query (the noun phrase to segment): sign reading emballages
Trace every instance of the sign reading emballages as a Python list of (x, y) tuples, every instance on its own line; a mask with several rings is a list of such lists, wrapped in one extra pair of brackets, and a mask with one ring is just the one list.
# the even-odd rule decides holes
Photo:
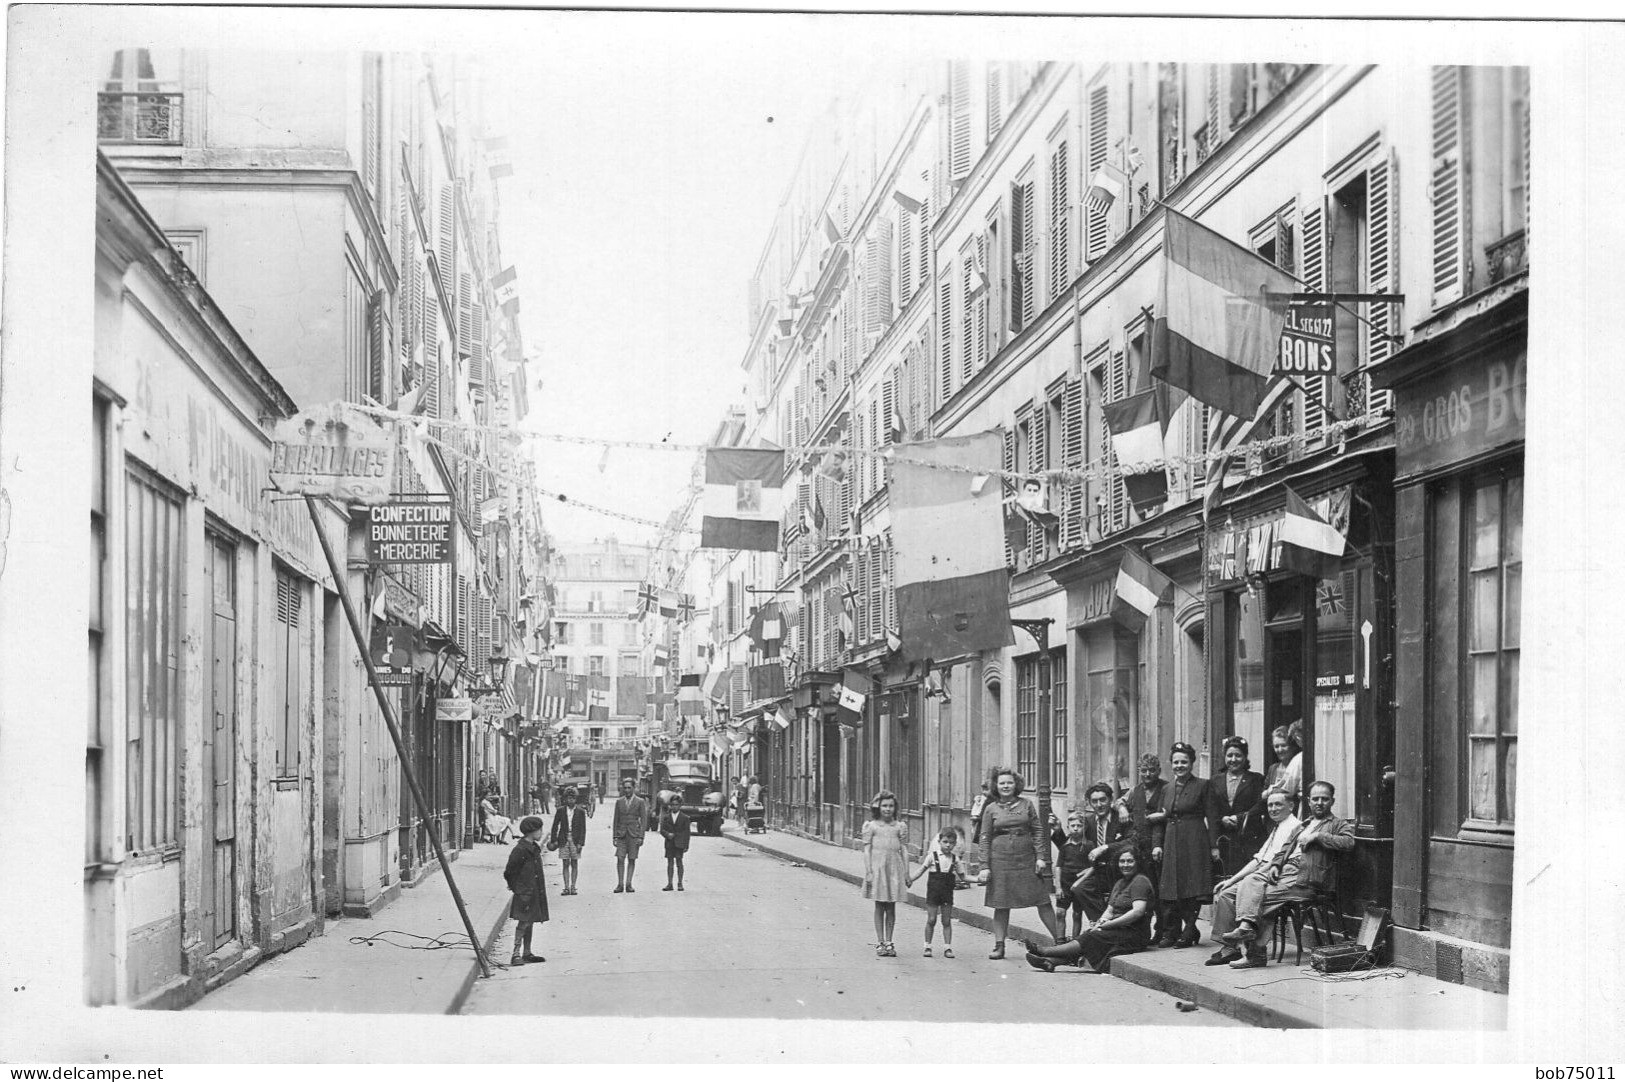
[(375, 563), (394, 564), (451, 564), (453, 516), (451, 504), (444, 502), (398, 502), (368, 508), (368, 560)]

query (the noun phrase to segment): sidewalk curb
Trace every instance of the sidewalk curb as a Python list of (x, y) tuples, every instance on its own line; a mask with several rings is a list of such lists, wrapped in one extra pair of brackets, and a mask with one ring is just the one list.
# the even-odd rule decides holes
[[(1273, 1029), (1309, 1029), (1324, 1028), (1301, 1017), (1231, 994), (1227, 994), (1197, 983), (1138, 964), (1132, 955), (1111, 958), (1110, 976), (1196, 1004), (1200, 1007), (1255, 1027)], [(795, 856), (764, 843), (735, 834), (724, 834), (732, 841), (856, 885), (861, 885), (861, 877), (824, 863)], [(992, 932), (992, 917), (955, 907), (955, 923)], [(1041, 928), (1023, 927), (1012, 920), (1007, 938), (1015, 940), (1027, 938), (1048, 942), (1048, 933)], [(910, 891), (906, 903), (924, 909), (924, 896)]]
[[(477, 980), (482, 978), (479, 961), (476, 957), (470, 964), (467, 971), (444, 1014), (457, 1015), (465, 1004)], [(505, 892), (500, 895), (501, 903), (489, 932), (484, 937), (481, 948), (488, 962), (491, 960), (492, 948), (508, 918), (509, 904), (509, 897)]]

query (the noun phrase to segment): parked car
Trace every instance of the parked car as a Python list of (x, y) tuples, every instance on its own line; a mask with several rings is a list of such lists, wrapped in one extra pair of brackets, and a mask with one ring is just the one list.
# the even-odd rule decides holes
[(716, 778), (714, 765), (702, 760), (668, 759), (654, 763), (654, 772), (647, 781), (652, 791), (647, 794), (650, 813), (649, 829), (656, 829), (659, 815), (668, 806), (674, 804), (691, 817), (696, 834), (720, 835), (726, 810), (726, 799)]

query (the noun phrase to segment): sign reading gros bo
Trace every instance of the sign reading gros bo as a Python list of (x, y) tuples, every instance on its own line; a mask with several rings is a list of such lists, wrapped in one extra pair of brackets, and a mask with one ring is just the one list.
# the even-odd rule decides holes
[(450, 564), (452, 560), (452, 506), (445, 502), (400, 502), (368, 508), (368, 558), (370, 562), (392, 564)]

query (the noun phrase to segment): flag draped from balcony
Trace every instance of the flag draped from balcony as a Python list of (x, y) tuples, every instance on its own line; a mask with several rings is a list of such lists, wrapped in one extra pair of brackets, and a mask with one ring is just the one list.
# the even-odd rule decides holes
[(679, 682), (677, 697), (680, 716), (704, 716), (704, 698), (701, 686), (701, 674), (683, 674)]
[(497, 274), (490, 282), (497, 301), (510, 315), (518, 311), (517, 269), (510, 266)]
[(751, 666), (748, 673), (750, 701), (755, 701), (780, 697), (785, 694), (784, 668), (777, 661), (766, 664)]
[(1218, 410), (1237, 416), (1252, 417), (1263, 400), (1274, 365), (1285, 320), (1285, 304), (1266, 302), (1266, 293), (1287, 294), (1295, 288), (1294, 280), (1266, 260), (1186, 216), (1165, 209), (1161, 292), (1152, 334), (1152, 374)]
[(714, 448), (707, 450), (705, 459), (701, 547), (774, 552), (778, 549), (779, 522), (782, 512), (783, 451), (779, 450), (732, 448)]
[(566, 680), (566, 713), (579, 716), (587, 714), (587, 692), (586, 677), (578, 675), (567, 675)]
[(1008, 599), (1008, 571), (1004, 557), (1004, 524), (999, 487), (974, 485), (968, 474), (919, 464), (929, 463), (998, 471), (1002, 465), (1003, 439), (997, 431), (909, 444), (893, 462), (890, 500), (894, 551), (894, 579), (904, 660), (947, 659), (1011, 644)]
[(842, 683), (837, 689), (837, 720), (840, 724), (852, 727), (861, 725), (871, 680), (862, 674), (847, 669), (842, 671)]
[(610, 714), (610, 689), (608, 677), (588, 675), (584, 678), (586, 683), (587, 714), (588, 720), (601, 721), (607, 720)]
[[(1111, 435), (1112, 447), (1119, 465), (1128, 470), (1164, 459), (1164, 426), (1157, 390), (1149, 389), (1103, 406), (1103, 415)], [(1167, 502), (1166, 469), (1158, 467), (1140, 472), (1125, 472), (1122, 477), (1127, 494), (1137, 511), (1143, 514), (1152, 507)]]
[(1328, 579), (1338, 574), (1346, 545), (1346, 538), (1337, 528), (1314, 512), (1304, 500), (1288, 487), (1283, 485), (1286, 500), (1284, 517), (1279, 534), (1279, 565), (1317, 578)]
[(764, 658), (773, 659), (779, 656), (783, 632), (783, 622), (776, 602), (766, 602), (755, 611), (749, 629), (749, 634), (753, 642)]
[(1135, 633), (1143, 628), (1150, 615), (1172, 587), (1172, 580), (1131, 549), (1124, 549), (1115, 583), (1115, 593), (1112, 615), (1121, 624)]
[(567, 675), (554, 670), (543, 670), (540, 717), (548, 721), (556, 721), (563, 720), (567, 713)]

